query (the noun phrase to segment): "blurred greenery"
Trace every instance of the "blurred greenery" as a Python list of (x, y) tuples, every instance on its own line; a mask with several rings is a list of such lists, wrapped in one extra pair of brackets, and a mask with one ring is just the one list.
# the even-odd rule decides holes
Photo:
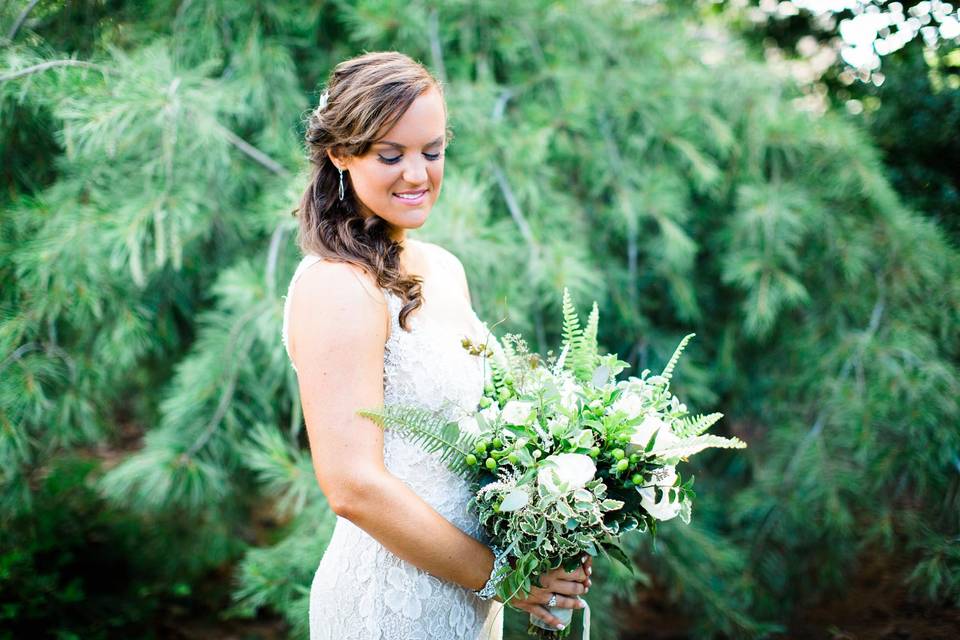
[[(802, 84), (763, 59), (731, 15), (668, 2), (334, 0), (307, 5), (288, 0), (161, 3), (91, 0), (7, 3), (0, 7), (0, 158), (0, 504), (1, 570), (0, 634), (50, 636), (145, 635), (158, 600), (183, 598), (202, 577), (227, 564), (235, 568), (230, 618), (276, 612), (288, 620), (291, 637), (306, 638), (307, 590), (334, 521), (311, 471), (294, 375), (279, 338), (285, 287), (298, 260), (292, 211), (304, 183), (303, 119), (333, 64), (363, 51), (397, 49), (421, 60), (444, 82), (455, 141), (449, 149), (443, 196), (418, 237), (441, 243), (464, 261), (479, 316), (530, 336), (541, 352), (558, 344), (562, 287), (585, 307), (598, 300), (601, 346), (641, 369), (662, 367), (683, 334), (697, 333), (674, 380), (675, 391), (696, 412), (722, 411), (727, 417), (714, 428), (750, 442), (744, 455), (705, 455), (695, 465), (699, 498), (691, 525), (664, 525), (655, 546), (637, 536), (628, 548), (643, 569), (637, 576), (601, 562), (590, 594), (596, 639), (626, 634), (642, 593), (661, 591), (691, 637), (762, 637), (786, 629), (816, 603), (841, 597), (864, 558), (889, 559), (893, 579), (931, 606), (960, 606), (960, 374), (960, 256), (935, 210), (956, 196), (915, 187), (929, 166), (944, 174), (957, 143), (908, 113), (955, 112), (955, 94), (934, 98), (915, 68), (889, 66), (889, 90), (870, 130), (841, 108), (810, 109)], [(255, 524), (263, 500), (275, 506), (269, 533)], [(507, 638), (518, 637), (524, 617), (510, 611)], [(73, 561), (93, 540), (105, 541), (79, 565)], [(113, 598), (112, 614), (91, 617)]]
[[(715, 2), (704, 0), (691, 4), (704, 16), (719, 14), (760, 54), (772, 55), (789, 60), (806, 94), (821, 96), (828, 105), (857, 114), (882, 154), (890, 182), (907, 205), (937, 221), (948, 232), (954, 244), (960, 246), (960, 149), (955, 134), (960, 126), (960, 34), (947, 38), (941, 34), (959, 33), (960, 10), (948, 2), (913, 0), (892, 3), (886, 0), (861, 0), (837, 3), (799, 2), (772, 3), (761, 0)], [(853, 44), (842, 37), (845, 28), (871, 43), (870, 53), (877, 58), (860, 67), (850, 65), (841, 54)], [(862, 25), (856, 30), (849, 29), (856, 20)]]

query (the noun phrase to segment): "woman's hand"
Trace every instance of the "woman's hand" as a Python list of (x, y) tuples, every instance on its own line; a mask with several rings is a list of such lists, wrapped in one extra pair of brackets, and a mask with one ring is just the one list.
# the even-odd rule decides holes
[(515, 597), (509, 602), (512, 606), (525, 611), (543, 620), (552, 626), (562, 628), (561, 623), (555, 616), (551, 615), (546, 607), (547, 603), (553, 594), (557, 595), (555, 607), (578, 609), (583, 608), (584, 603), (575, 597), (586, 592), (592, 583), (589, 576), (592, 571), (592, 557), (585, 555), (586, 560), (582, 561), (581, 566), (573, 572), (566, 572), (561, 567), (547, 572), (539, 576), (540, 587), (533, 585), (530, 594), (525, 598)]

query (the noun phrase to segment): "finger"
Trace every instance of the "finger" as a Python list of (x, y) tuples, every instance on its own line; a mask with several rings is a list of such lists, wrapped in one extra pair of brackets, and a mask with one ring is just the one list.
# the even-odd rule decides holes
[(558, 618), (550, 614), (548, 610), (542, 606), (538, 605), (533, 605), (528, 610), (528, 612), (546, 622), (552, 626), (562, 629), (564, 626)]
[(557, 579), (552, 581), (549, 590), (555, 593), (563, 595), (569, 595), (573, 596), (580, 595), (587, 592), (588, 586), (583, 582)]
[(584, 582), (587, 578), (587, 574), (584, 568), (582, 566), (575, 570), (570, 572), (560, 570), (556, 577), (560, 579)]
[[(584, 602), (578, 598), (574, 597), (571, 597), (554, 593), (550, 593), (549, 596), (556, 595), (556, 604), (553, 606), (569, 609), (578, 609), (583, 608)], [(546, 605), (546, 601), (542, 604)]]

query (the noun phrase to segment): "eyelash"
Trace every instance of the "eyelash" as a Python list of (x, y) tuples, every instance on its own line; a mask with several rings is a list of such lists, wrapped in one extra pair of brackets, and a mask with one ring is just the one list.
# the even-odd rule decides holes
[[(399, 161), (402, 156), (398, 156), (393, 158), (386, 158), (378, 154), (379, 159), (386, 164), (394, 164)], [(439, 153), (435, 154), (431, 154), (425, 153), (424, 155), (428, 160), (435, 161), (441, 158), (442, 154)]]

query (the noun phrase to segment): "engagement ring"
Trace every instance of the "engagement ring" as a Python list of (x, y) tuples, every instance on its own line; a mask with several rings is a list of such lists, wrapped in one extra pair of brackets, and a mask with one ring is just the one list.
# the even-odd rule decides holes
[(555, 607), (557, 604), (557, 594), (553, 593), (550, 598), (546, 605), (548, 607)]

